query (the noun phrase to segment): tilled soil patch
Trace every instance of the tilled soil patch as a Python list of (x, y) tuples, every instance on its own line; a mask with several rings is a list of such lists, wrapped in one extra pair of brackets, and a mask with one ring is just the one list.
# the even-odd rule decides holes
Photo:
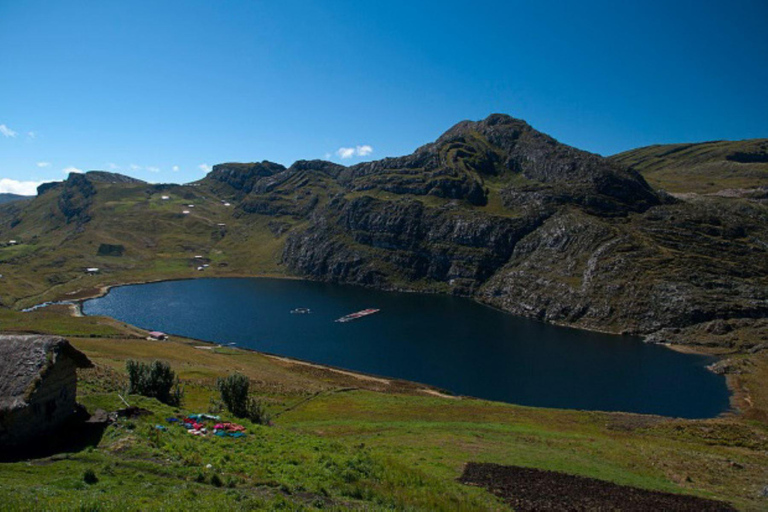
[(465, 484), (481, 486), (503, 499), (517, 511), (632, 511), (645, 512), (655, 510), (684, 512), (736, 511), (733, 507), (726, 503), (697, 497), (645, 490), (633, 487), (619, 485), (596, 479), (537, 469), (484, 463), (468, 463), (459, 481)]

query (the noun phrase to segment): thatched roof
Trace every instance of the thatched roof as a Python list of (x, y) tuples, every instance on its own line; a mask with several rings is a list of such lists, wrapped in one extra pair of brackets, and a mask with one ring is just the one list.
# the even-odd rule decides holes
[(47, 370), (51, 367), (62, 357), (70, 357), (77, 366), (82, 368), (91, 367), (92, 363), (83, 353), (72, 347), (66, 339), (56, 336), (32, 335), (0, 335), (0, 412), (25, 406), (36, 385), (44, 375)]

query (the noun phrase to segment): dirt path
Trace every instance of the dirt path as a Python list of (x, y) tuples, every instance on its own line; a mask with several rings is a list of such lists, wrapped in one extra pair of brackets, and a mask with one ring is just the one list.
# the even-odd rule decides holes
[(326, 366), (288, 358), (271, 355), (267, 355), (267, 357), (291, 364), (296, 365), (301, 365), (320, 369), (333, 372), (358, 379), (376, 382), (386, 385), (390, 385), (391, 381), (387, 379), (375, 377), (363, 374), (347, 371)]

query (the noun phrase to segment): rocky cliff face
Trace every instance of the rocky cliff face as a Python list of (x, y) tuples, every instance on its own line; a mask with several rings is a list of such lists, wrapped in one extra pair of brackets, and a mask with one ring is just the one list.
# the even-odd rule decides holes
[(96, 193), (96, 189), (85, 174), (71, 173), (68, 178), (63, 184), (63, 189), (59, 197), (58, 205), (61, 212), (68, 223), (73, 222), (84, 223), (89, 221), (90, 217), (88, 211), (93, 202), (93, 197)]
[(287, 169), (268, 163), (217, 166), (207, 180), (227, 184), (229, 193), (242, 196), (241, 213), (293, 218), (283, 253), (283, 262), (298, 274), (320, 279), (388, 288), (431, 290), (472, 296), (513, 313), (555, 322), (617, 332), (652, 333), (669, 326), (684, 327), (726, 318), (762, 318), (768, 316), (767, 212), (761, 205), (710, 201), (684, 203), (653, 190), (637, 172), (595, 155), (563, 145), (510, 116), (494, 115), (480, 122), (460, 122), (435, 141), (420, 148), (411, 155), (344, 167), (326, 162), (299, 162)]
[[(149, 185), (105, 173), (72, 174), (65, 182), (42, 185), (37, 199), (0, 206), (0, 233), (7, 239), (29, 239), (35, 252), (17, 254), (12, 263), (31, 272), (11, 288), (15, 298), (43, 292), (47, 285), (68, 283), (81, 272), (82, 262), (56, 255), (58, 247), (67, 247), (67, 254), (95, 254), (106, 259), (99, 264), (132, 273), (135, 267), (151, 273), (162, 257), (170, 269), (188, 265), (189, 254), (216, 254), (226, 272), (244, 274), (266, 268), (318, 279), (393, 289), (423, 290), (469, 296), (511, 312), (547, 321), (607, 331), (650, 334), (652, 340), (746, 346), (768, 342), (764, 327), (768, 314), (768, 208), (762, 188), (749, 195), (699, 195), (682, 201), (652, 189), (640, 175), (620, 163), (561, 144), (511, 116), (493, 115), (482, 121), (458, 123), (435, 141), (406, 156), (346, 166), (317, 160), (296, 162), (288, 168), (272, 162), (218, 164), (207, 177), (191, 186)], [(192, 214), (182, 216), (177, 199), (197, 204)], [(124, 247), (121, 258), (115, 254), (101, 247)], [(160, 192), (174, 197), (161, 202)]]
[(409, 283), (420, 281), (428, 288), (450, 289), (455, 293), (470, 294), (508, 260), (518, 240), (535, 229), (544, 220), (544, 215), (521, 218), (511, 218), (486, 215), (477, 211), (460, 208), (450, 203), (438, 208), (426, 207), (421, 201), (410, 199), (387, 201), (364, 196), (352, 199), (336, 198), (313, 216), (310, 228), (293, 233), (288, 239), (283, 259), (298, 272), (320, 278), (387, 287), (410, 287)]

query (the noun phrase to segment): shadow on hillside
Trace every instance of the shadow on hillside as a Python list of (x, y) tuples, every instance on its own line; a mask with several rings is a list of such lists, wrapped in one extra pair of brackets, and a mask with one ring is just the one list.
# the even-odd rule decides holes
[(57, 430), (30, 441), (24, 445), (0, 450), (0, 463), (18, 462), (33, 459), (42, 459), (65, 453), (75, 453), (98, 445), (109, 423), (98, 418), (92, 418), (82, 407), (67, 423)]

